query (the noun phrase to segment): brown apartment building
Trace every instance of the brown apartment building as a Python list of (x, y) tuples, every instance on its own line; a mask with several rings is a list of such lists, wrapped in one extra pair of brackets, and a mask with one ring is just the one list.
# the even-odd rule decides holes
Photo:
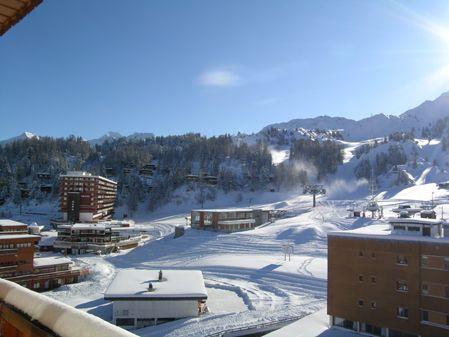
[(90, 173), (77, 171), (74, 171), (60, 176), (60, 208), (63, 215), (63, 221), (71, 223), (84, 222), (94, 222), (100, 220), (109, 219), (113, 214), (117, 191), (117, 183), (104, 177), (91, 175)]
[(332, 325), (378, 336), (395, 337), (449, 337), (449, 237), (444, 236), (443, 221), (431, 219), (396, 218), (390, 219), (388, 225), (375, 225), (349, 231), (330, 233), (328, 237), (328, 311)]
[(227, 209), (207, 209), (191, 210), (191, 227), (197, 229), (207, 229), (229, 233), (232, 232), (243, 231), (253, 229), (258, 226), (269, 221), (269, 216), (270, 212), (268, 210), (245, 208), (231, 208)]
[[(73, 266), (72, 261), (62, 256), (35, 257), (35, 246), (41, 238), (37, 235), (30, 235), (24, 230), (28, 226), (14, 221), (0, 219), (0, 278), (6, 279), (15, 282), (28, 288), (40, 291), (54, 288), (64, 284), (74, 283), (79, 281), (87, 271)], [(15, 228), (15, 232), (11, 232), (12, 228)], [(8, 227), (10, 231), (6, 230)]]

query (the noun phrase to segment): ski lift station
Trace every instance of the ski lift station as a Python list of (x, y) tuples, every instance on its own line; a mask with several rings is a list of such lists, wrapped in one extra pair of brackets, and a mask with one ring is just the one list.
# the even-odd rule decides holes
[(197, 270), (149, 270), (123, 269), (117, 273), (104, 295), (104, 299), (113, 302), (113, 323), (126, 329), (140, 328), (170, 321), (181, 318), (195, 317), (205, 312), (206, 308), (207, 293), (204, 282), (202, 272)]

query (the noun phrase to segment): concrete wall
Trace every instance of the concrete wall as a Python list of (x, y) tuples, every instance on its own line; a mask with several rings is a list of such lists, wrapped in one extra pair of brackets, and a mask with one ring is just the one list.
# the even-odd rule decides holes
[(121, 300), (113, 302), (113, 317), (114, 323), (117, 318), (147, 318), (151, 319), (158, 318), (175, 318), (194, 317), (198, 316), (198, 300), (180, 300), (162, 301), (164, 300), (151, 301), (139, 300), (141, 301), (131, 300)]

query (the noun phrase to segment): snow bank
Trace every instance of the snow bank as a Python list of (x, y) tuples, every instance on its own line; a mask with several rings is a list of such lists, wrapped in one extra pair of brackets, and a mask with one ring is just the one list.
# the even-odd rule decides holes
[(70, 306), (47, 297), (20, 286), (12, 282), (0, 279), (0, 300), (8, 304), (30, 316), (32, 320), (36, 320), (57, 334), (62, 337), (130, 337), (135, 335), (129, 332), (111, 324), (97, 317), (73, 308)]

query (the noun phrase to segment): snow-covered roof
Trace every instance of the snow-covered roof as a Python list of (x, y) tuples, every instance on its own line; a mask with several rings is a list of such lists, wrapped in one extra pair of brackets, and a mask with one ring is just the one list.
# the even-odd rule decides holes
[(102, 223), (91, 223), (93, 224), (87, 223), (78, 223), (71, 225), (72, 230), (73, 229), (94, 229), (103, 230), (107, 227), (106, 224)]
[(84, 229), (94, 229), (103, 230), (107, 228), (110, 228), (114, 230), (125, 229), (129, 229), (134, 227), (134, 221), (124, 221), (113, 220), (109, 221), (104, 221), (96, 223), (80, 223), (64, 225), (59, 225), (58, 228)]
[[(163, 281), (158, 282), (159, 270), (123, 269), (118, 272), (106, 291), (103, 298), (112, 300), (117, 299), (144, 299), (148, 300), (157, 299), (169, 299), (173, 300), (186, 299), (207, 299), (207, 294), (202, 273), (200, 270), (162, 270), (163, 276)], [(153, 286), (153, 291), (148, 291), (150, 281)]]
[(109, 179), (102, 176), (96, 175), (92, 175), (91, 173), (83, 171), (69, 171), (65, 174), (59, 176), (62, 177), (71, 177), (90, 178), (96, 178), (104, 180), (112, 183), (116, 184), (118, 183), (114, 181)]
[(26, 224), (16, 221), (8, 219), (0, 219), (0, 227), (7, 227), (12, 226), (10, 227), (23, 226), (27, 226)]
[[(419, 241), (428, 242), (449, 243), (449, 237), (445, 237), (439, 238), (423, 236), (392, 234), (391, 228), (389, 224), (377, 224), (350, 230), (329, 232), (328, 236), (355, 237), (369, 239), (382, 239), (402, 241)], [(412, 220), (410, 219), (403, 219), (406, 220)], [(424, 220), (423, 218), (418, 220)], [(425, 219), (428, 220), (433, 220), (431, 219)]]
[(391, 223), (411, 224), (416, 225), (437, 225), (443, 224), (447, 223), (443, 220), (438, 219), (418, 218), (388, 218), (387, 221)]
[(0, 240), (20, 239), (27, 239), (34, 238), (39, 240), (40, 238), (41, 237), (37, 235), (23, 234), (3, 234), (1, 235), (0, 236)]
[(234, 220), (219, 220), (218, 223), (220, 225), (227, 225), (240, 224), (255, 223), (255, 219), (238, 219)]
[(60, 256), (50, 256), (48, 257), (40, 257), (34, 258), (34, 267), (40, 267), (58, 265), (65, 264), (69, 264), (74, 263), (70, 259)]
[(226, 208), (222, 209), (195, 209), (191, 211), (198, 212), (251, 212), (254, 210), (251, 208)]
[(56, 236), (51, 236), (43, 235), (45, 236), (41, 236), (41, 240), (40, 240), (38, 245), (41, 246), (52, 246), (54, 242), (55, 241), (56, 241), (58, 237)]
[(29, 316), (33, 320), (38, 322), (48, 328), (59, 336), (64, 337), (94, 336), (97, 337), (131, 337), (135, 335), (100, 318), (33, 291), (7, 280), (0, 279), (0, 300), (8, 304)]

